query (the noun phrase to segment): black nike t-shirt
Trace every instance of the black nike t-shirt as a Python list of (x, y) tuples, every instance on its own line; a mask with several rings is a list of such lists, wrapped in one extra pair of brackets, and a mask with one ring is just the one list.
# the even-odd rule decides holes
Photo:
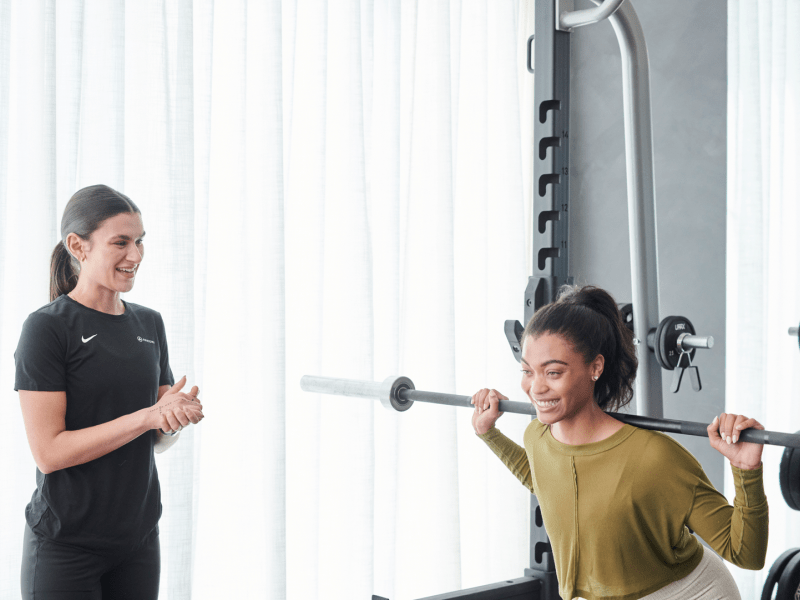
[[(109, 315), (84, 306), (63, 294), (54, 301), (31, 314), (25, 322), (15, 355), (16, 367), (15, 390), (66, 391), (66, 430), (77, 430), (105, 423), (155, 404), (159, 386), (175, 383), (169, 365), (164, 323), (159, 312), (134, 304), (124, 302), (125, 312), (121, 315)], [(155, 431), (151, 430), (114, 451), (93, 461), (46, 474), (36, 471), (37, 488), (26, 510), (27, 522), (36, 534), (54, 541), (99, 551), (115, 551), (135, 548), (156, 526), (161, 513), (160, 491), (153, 449), (156, 438)]]

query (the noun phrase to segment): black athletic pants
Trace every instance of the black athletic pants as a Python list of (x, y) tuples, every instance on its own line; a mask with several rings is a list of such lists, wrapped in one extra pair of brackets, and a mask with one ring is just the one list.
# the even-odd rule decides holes
[(22, 600), (156, 600), (158, 595), (160, 572), (160, 552), (159, 537), (156, 528), (136, 551), (118, 555), (100, 555), (37, 537), (26, 523), (25, 527), (21, 578)]

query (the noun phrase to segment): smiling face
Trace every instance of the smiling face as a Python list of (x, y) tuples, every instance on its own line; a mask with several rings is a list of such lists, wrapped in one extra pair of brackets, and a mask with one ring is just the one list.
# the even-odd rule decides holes
[(521, 363), (523, 371), (521, 386), (536, 407), (538, 420), (543, 423), (552, 425), (561, 421), (569, 422), (584, 411), (600, 410), (594, 399), (594, 376), (599, 377), (603, 370), (604, 358), (600, 355), (587, 364), (582, 354), (578, 353), (564, 337), (553, 334), (544, 334), (537, 337), (527, 337), (524, 344)]
[(135, 277), (144, 254), (143, 238), (145, 234), (140, 213), (120, 213), (103, 221), (97, 229), (90, 235), (89, 240), (83, 240), (73, 233), (68, 236), (67, 245), (70, 251), (80, 262), (79, 284), (117, 293), (128, 292), (133, 288)]

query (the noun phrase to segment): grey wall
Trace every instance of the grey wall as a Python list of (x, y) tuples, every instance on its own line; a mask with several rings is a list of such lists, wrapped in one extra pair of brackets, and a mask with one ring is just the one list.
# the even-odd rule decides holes
[[(695, 363), (699, 366), (704, 389), (697, 394), (686, 381), (677, 395), (669, 391), (670, 372), (664, 374), (664, 417), (707, 422), (724, 411), (725, 359), (726, 141), (726, 81), (727, 5), (725, 0), (632, 0), (642, 24), (650, 55), (657, 210), (657, 224), (661, 317), (677, 314), (690, 318), (699, 334), (713, 335), (717, 345), (710, 351), (697, 351)], [(602, 23), (575, 30), (572, 35), (570, 142), (570, 271), (579, 283), (594, 283), (609, 290), (619, 302), (631, 301), (630, 259), (628, 238), (620, 56), (618, 44), (610, 24)], [(723, 474), (729, 463), (703, 438), (678, 435), (673, 436), (698, 458), (717, 489), (723, 490)], [(594, 4), (579, 0), (575, 8), (588, 8)]]

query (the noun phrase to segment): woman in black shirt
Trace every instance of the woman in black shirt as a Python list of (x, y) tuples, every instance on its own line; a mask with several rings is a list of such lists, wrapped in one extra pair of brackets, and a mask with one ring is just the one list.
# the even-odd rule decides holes
[(159, 312), (121, 300), (120, 294), (131, 290), (144, 255), (141, 211), (128, 197), (102, 184), (79, 190), (67, 204), (62, 220), (61, 238), (51, 258), (51, 302), (27, 317), (15, 355), (16, 379), (29, 444), (37, 466), (37, 487), (27, 508), (21, 582), (23, 599), (51, 600), (135, 598), (145, 600), (158, 598), (160, 560), (157, 522), (161, 513), (160, 491), (154, 455), (175, 443), (179, 430), (204, 418), (196, 386), (184, 394), (185, 376), (175, 384), (170, 367), (164, 325)]

